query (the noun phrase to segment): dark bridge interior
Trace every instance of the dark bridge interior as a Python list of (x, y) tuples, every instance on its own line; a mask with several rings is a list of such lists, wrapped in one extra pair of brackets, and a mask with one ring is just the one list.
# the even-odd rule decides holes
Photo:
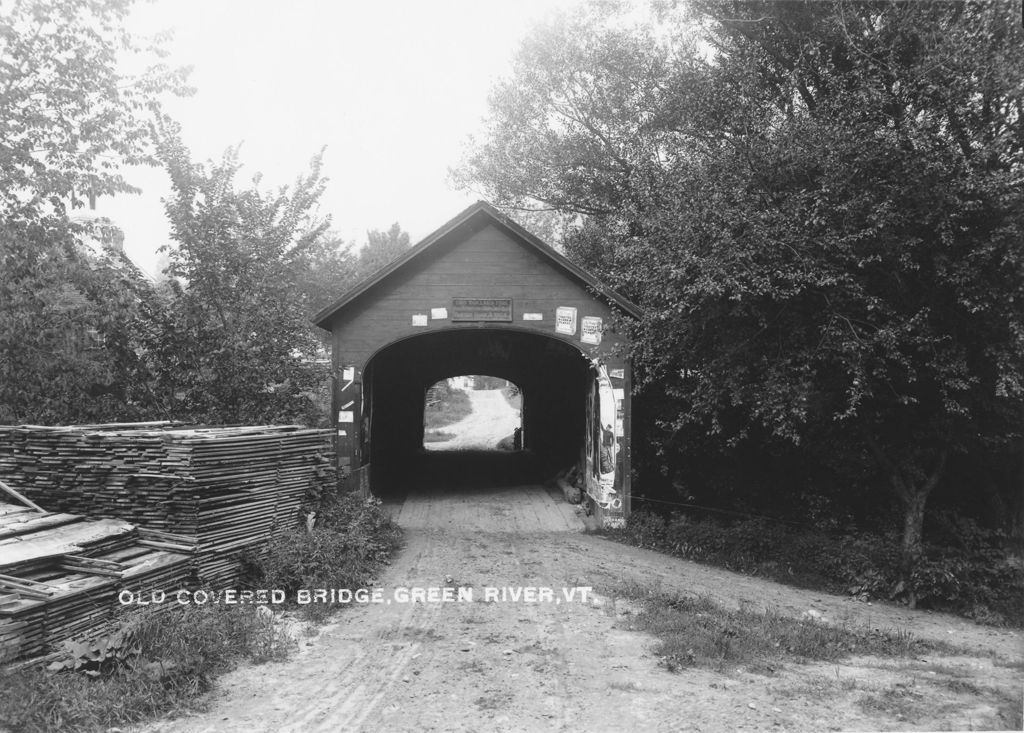
[[(579, 350), (556, 338), (514, 329), (460, 328), (414, 336), (385, 347), (370, 360), (363, 374), (364, 410), (370, 417), (370, 445), (363, 448), (371, 463), (371, 487), (375, 494), (394, 494), (444, 481), (448, 485), (470, 484), (485, 486), (534, 482), (577, 461), (585, 432), (585, 408), (591, 364)], [(422, 447), (425, 390), (440, 380), (464, 374), (488, 374), (519, 384), (523, 397), (522, 409), (524, 452), (511, 454), (468, 452), (427, 453)]]

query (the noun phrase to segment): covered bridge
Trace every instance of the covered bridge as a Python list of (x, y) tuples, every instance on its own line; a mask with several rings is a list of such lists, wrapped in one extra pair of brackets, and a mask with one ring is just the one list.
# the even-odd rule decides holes
[(630, 369), (623, 336), (613, 331), (616, 320), (639, 316), (637, 307), (483, 201), (472, 205), (394, 261), (362, 281), (314, 317), (315, 323), (332, 333), (333, 416), (335, 420), (339, 474), (350, 489), (382, 494), (396, 487), (415, 490), (417, 460), (424, 455), (424, 406), (426, 390), (442, 379), (462, 375), (489, 375), (514, 382), (522, 392), (522, 450), (531, 458), (529, 482), (538, 482), (569, 470), (601, 521), (619, 522), (630, 510)]

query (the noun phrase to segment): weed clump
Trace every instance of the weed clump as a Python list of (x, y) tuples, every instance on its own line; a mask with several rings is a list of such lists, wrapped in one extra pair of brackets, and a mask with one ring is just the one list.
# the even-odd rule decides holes
[(0, 728), (27, 733), (51, 731), (91, 731), (129, 725), (151, 717), (185, 709), (210, 688), (213, 678), (239, 661), (262, 662), (285, 658), (294, 642), (276, 627), (272, 614), (262, 607), (213, 604), (201, 606), (164, 606), (127, 613), (116, 632), (84, 642), (67, 643), (63, 648), (65, 656), (51, 664), (49, 669), (39, 666), (0, 671)]
[(675, 671), (690, 667), (702, 667), (722, 671), (738, 667), (770, 675), (784, 662), (834, 661), (858, 654), (887, 657), (905, 657), (940, 648), (938, 643), (917, 639), (904, 630), (856, 629), (829, 625), (813, 619), (795, 619), (771, 610), (757, 611), (746, 608), (735, 610), (725, 608), (706, 597), (685, 597), (631, 587), (618, 591), (642, 603), (642, 611), (630, 621), (635, 628), (655, 635), (661, 641), (656, 652), (667, 669)]
[[(284, 590), (290, 602), (294, 601), (300, 589), (356, 589), (368, 586), (399, 545), (401, 538), (401, 530), (386, 516), (378, 499), (362, 499), (353, 494), (325, 498), (321, 504), (313, 528), (301, 527), (280, 533), (272, 538), (265, 553), (251, 561), (251, 579), (261, 587)], [(315, 620), (323, 618), (332, 609), (324, 604), (302, 605), (304, 615)]]
[[(46, 668), (36, 666), (0, 672), (0, 729), (23, 732), (104, 730), (189, 708), (199, 696), (209, 690), (215, 677), (241, 661), (258, 663), (285, 658), (295, 641), (279, 629), (272, 612), (262, 604), (161, 605), (126, 614), (118, 628), (110, 634), (83, 642), (65, 643), (63, 657)], [(298, 588), (354, 588), (366, 585), (399, 544), (400, 532), (375, 502), (348, 496), (322, 501), (315, 529), (295, 528), (274, 537), (262, 557), (250, 559), (250, 573), (266, 587), (285, 590), (292, 600)], [(323, 604), (307, 607), (312, 618), (326, 614)]]
[(953, 612), (992, 625), (1024, 626), (1024, 607), (1019, 603), (1024, 594), (1024, 565), (1007, 548), (1006, 538), (996, 531), (986, 530), (964, 518), (947, 519), (941, 527), (944, 543), (927, 545), (908, 587), (900, 583), (899, 537), (860, 531), (832, 533), (756, 518), (727, 523), (709, 519), (695, 520), (679, 513), (667, 518), (651, 513), (638, 511), (630, 516), (624, 528), (606, 531), (612, 539), (800, 587), (845, 594), (864, 599), (896, 599), (912, 590), (919, 606)]
[(427, 431), (448, 426), (460, 421), (472, 413), (472, 405), (468, 393), (464, 390), (453, 388), (445, 380), (435, 385), (431, 389), (436, 396), (436, 401), (428, 401), (424, 411), (424, 427)]

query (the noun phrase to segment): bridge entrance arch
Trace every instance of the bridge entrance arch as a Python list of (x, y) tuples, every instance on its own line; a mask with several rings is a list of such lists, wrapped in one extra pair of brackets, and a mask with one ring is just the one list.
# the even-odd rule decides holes
[[(522, 388), (522, 446), (527, 458), (517, 464), (525, 484), (559, 475), (576, 484), (598, 518), (607, 523), (620, 522), (629, 511), (630, 473), (630, 370), (624, 337), (614, 331), (617, 323), (640, 314), (635, 306), (482, 201), (468, 208), (399, 258), (357, 285), (314, 318), (316, 323), (332, 333), (333, 408), (339, 475), (346, 488), (379, 494), (422, 481), (424, 394), (438, 380), (465, 374), (485, 374), (510, 380)], [(473, 472), (473, 463), (465, 463), (460, 470)]]

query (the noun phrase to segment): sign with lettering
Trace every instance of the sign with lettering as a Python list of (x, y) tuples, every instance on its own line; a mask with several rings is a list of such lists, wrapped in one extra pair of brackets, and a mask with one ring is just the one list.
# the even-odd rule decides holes
[(603, 327), (602, 319), (599, 317), (583, 317), (581, 321), (581, 341), (588, 344), (597, 345), (601, 343)]
[(453, 298), (450, 313), (450, 321), (457, 321), (513, 322), (513, 304), (511, 298)]
[(577, 309), (574, 307), (569, 307), (561, 306), (556, 309), (555, 325), (555, 329), (557, 333), (569, 335), (575, 335), (577, 326)]

